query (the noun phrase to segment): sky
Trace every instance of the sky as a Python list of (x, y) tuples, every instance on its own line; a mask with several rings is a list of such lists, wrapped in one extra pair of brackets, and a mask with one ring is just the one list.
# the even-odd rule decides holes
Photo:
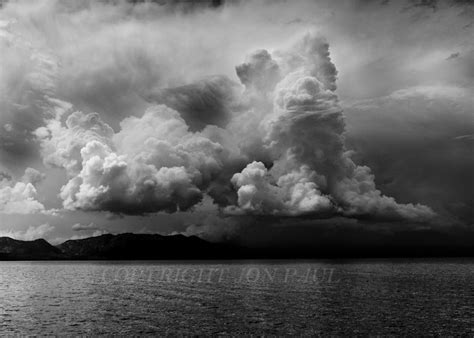
[(474, 6), (468, 1), (302, 1), (152, 2), (51, 0), (47, 1), (3, 1), (0, 12), (0, 235), (29, 240), (42, 237), (55, 244), (66, 240), (122, 232), (198, 235), (212, 241), (233, 240), (250, 245), (314, 245), (328, 236), (350, 238), (363, 242), (374, 234), (431, 230), (451, 234), (474, 233), (474, 148)]

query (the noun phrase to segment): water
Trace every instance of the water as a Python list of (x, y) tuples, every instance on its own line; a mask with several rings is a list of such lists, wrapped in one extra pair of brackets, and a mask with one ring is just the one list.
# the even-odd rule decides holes
[(376, 260), (336, 262), (332, 261), (192, 262), (0, 262), (0, 334), (62, 334), (167, 334), (171, 335), (250, 334), (302, 334), (306, 335), (323, 334), (393, 334), (474, 335), (474, 259), (451, 259), (447, 260)]

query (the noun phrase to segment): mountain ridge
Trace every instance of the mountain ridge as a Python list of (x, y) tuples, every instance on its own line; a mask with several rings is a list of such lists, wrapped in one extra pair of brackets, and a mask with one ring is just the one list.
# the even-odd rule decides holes
[(72, 259), (171, 259), (194, 259), (215, 258), (216, 254), (229, 254), (227, 247), (222, 244), (212, 243), (195, 236), (185, 236), (180, 234), (167, 236), (156, 234), (145, 234), (124, 233), (116, 235), (106, 234), (99, 236), (75, 240), (69, 240), (56, 246), (66, 256)]
[(60, 259), (62, 255), (60, 249), (52, 245), (44, 239), (38, 239), (30, 241), (25, 241), (13, 239), (9, 237), (0, 237), (0, 260), (32, 260), (55, 259)]
[(421, 239), (429, 239), (425, 233), (410, 242), (403, 236), (392, 242), (378, 241), (374, 244), (358, 243), (357, 238), (350, 240), (346, 238), (335, 242), (318, 240), (313, 238), (311, 246), (298, 246), (290, 245), (281, 247), (269, 245), (257, 247), (248, 247), (229, 242), (223, 243), (215, 243), (209, 242), (196, 236), (147, 234), (121, 233), (123, 234), (107, 234), (81, 239), (71, 239), (55, 246), (43, 239), (38, 239), (31, 241), (18, 240), (7, 237), (0, 237), (0, 260), (187, 260), (210, 259), (214, 260), (237, 259), (281, 259), (316, 258), (320, 259), (375, 258), (447, 257), (474, 257), (474, 244), (469, 241), (462, 246), (454, 240), (440, 234), (434, 236), (426, 243), (422, 245)]

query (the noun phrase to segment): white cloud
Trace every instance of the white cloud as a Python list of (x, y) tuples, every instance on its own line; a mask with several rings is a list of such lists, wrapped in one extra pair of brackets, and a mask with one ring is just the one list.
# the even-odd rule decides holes
[(32, 183), (37, 183), (42, 177), (40, 173), (34, 169), (28, 167), (23, 178), (24, 182), (14, 182), (4, 177), (0, 182), (0, 213), (11, 214), (27, 214), (45, 211), (43, 204), (36, 200), (37, 192), (35, 187)]
[(72, 230), (75, 231), (82, 231), (95, 230), (99, 230), (100, 228), (96, 226), (92, 221), (91, 223), (87, 224), (76, 223), (72, 226)]
[[(266, 131), (263, 138), (273, 158), (273, 167), (269, 172), (262, 163), (255, 162), (247, 166), (241, 173), (234, 175), (232, 182), (238, 190), (238, 209), (227, 208), (233, 212), (238, 211), (261, 214), (282, 214), (291, 215), (310, 214), (322, 216), (331, 211), (350, 216), (360, 216), (384, 219), (407, 219), (417, 221), (427, 221), (436, 215), (430, 208), (422, 205), (398, 204), (393, 198), (385, 196), (376, 188), (374, 178), (369, 168), (355, 165), (346, 149), (344, 138), (345, 126), (343, 113), (334, 90), (337, 71), (329, 56), (328, 44), (322, 38), (309, 34), (289, 50), (275, 52), (274, 56), (282, 77), (273, 90), (273, 103), (265, 106), (272, 109), (261, 122), (262, 129)], [(256, 78), (245, 74), (244, 82), (249, 91), (259, 87), (251, 84), (249, 79), (256, 79), (261, 82), (262, 72)]]
[[(254, 214), (319, 215), (330, 212), (351, 216), (423, 220), (435, 215), (428, 207), (414, 203), (400, 204), (376, 187), (374, 175), (369, 168), (357, 165), (345, 144), (345, 118), (336, 93), (336, 63), (340, 71), (339, 92), (343, 97), (375, 95), (388, 90), (397, 101), (409, 102), (413, 96), (424, 96), (429, 100), (446, 94), (455, 99), (469, 90), (461, 86), (473, 83), (468, 67), (472, 64), (472, 54), (464, 46), (454, 60), (445, 60), (465, 39), (458, 29), (444, 29), (443, 25), (465, 20), (452, 7), (423, 17), (410, 15), (415, 9), (399, 11), (401, 4), (380, 5), (357, 3), (351, 5), (304, 1), (297, 5), (250, 2), (227, 5), (217, 11), (199, 11), (169, 15), (167, 7), (148, 3), (135, 5), (125, 2), (76, 4), (54, 1), (37, 4), (22, 1), (5, 4), (1, 11), (6, 20), (0, 27), (0, 46), (4, 55), (0, 77), (0, 125), (7, 131), (1, 140), (12, 157), (19, 149), (35, 147), (31, 134), (41, 143), (43, 160), (46, 164), (64, 168), (69, 177), (59, 193), (65, 208), (139, 214), (160, 211), (190, 210), (208, 194), (229, 211)], [(31, 212), (44, 210), (34, 186), (42, 177), (31, 171), (18, 184), (9, 181), (0, 188), (0, 208), (6, 212)], [(295, 39), (310, 28), (324, 32), (331, 44), (331, 58), (328, 42), (312, 34)], [(255, 49), (243, 63), (233, 68), (250, 51)], [(232, 83), (239, 78), (245, 88)], [(206, 79), (201, 77), (217, 74), (223, 75)], [(367, 18), (367, 9), (376, 13)], [(154, 104), (165, 103), (175, 109)], [(387, 32), (401, 32), (393, 36)], [(217, 28), (208, 26), (213, 21)]]
[(333, 211), (334, 206), (328, 197), (321, 194), (315, 181), (317, 181), (317, 174), (306, 166), (301, 167), (299, 171), (294, 171), (280, 176), (276, 182), (262, 162), (254, 162), (250, 164), (240, 173), (235, 174), (232, 179), (233, 184), (238, 188), (238, 202), (239, 208), (231, 207), (226, 208), (228, 213), (237, 213), (241, 212), (260, 215), (276, 215), (295, 216), (307, 214), (326, 213)]
[(200, 133), (192, 133), (178, 112), (164, 106), (156, 106), (148, 109), (141, 118), (130, 117), (121, 122), (121, 131), (116, 133), (95, 114), (74, 113), (67, 118), (66, 126), (57, 125), (56, 121), (51, 121), (49, 137), (41, 139), (46, 163), (64, 167), (68, 172), (70, 179), (62, 189), (60, 195), (64, 202), (64, 207), (70, 209), (97, 210), (139, 214), (146, 212), (187, 210), (202, 199), (202, 191), (212, 180), (223, 167), (222, 146)]
[(32, 226), (28, 227), (25, 231), (14, 231), (10, 230), (4, 231), (0, 231), (0, 237), (8, 237), (19, 240), (30, 241), (46, 237), (52, 232), (53, 232), (55, 228), (49, 224), (45, 223), (38, 226)]

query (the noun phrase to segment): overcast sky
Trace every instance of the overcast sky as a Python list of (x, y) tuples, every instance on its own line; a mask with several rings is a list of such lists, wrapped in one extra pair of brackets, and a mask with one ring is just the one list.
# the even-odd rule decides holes
[(216, 7), (207, 3), (71, 1), (7, 1), (0, 9), (0, 234), (21, 239), (45, 238), (54, 243), (106, 233), (132, 232), (197, 234), (211, 240), (234, 238), (249, 242), (269, 241), (280, 233), (279, 241), (308, 241), (315, 229), (390, 231), (394, 229), (441, 229), (452, 232), (472, 228), (474, 195), (474, 7), (467, 1), (265, 1), (228, 2)]

